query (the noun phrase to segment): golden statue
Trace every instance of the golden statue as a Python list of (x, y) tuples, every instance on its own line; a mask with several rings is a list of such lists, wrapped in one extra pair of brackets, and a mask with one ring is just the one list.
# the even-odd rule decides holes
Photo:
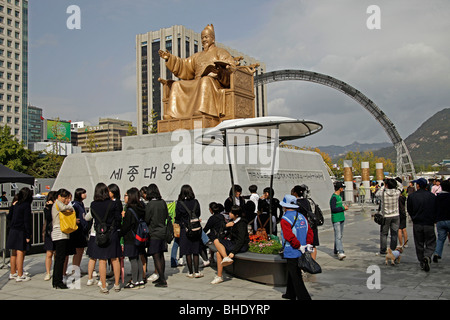
[(216, 47), (215, 42), (215, 34), (213, 25), (211, 24), (202, 31), (201, 36), (203, 51), (196, 53), (192, 56), (184, 59), (174, 56), (170, 52), (159, 50), (159, 54), (166, 62), (167, 68), (177, 77), (182, 81), (174, 81), (170, 80), (162, 82), (171, 82), (168, 105), (164, 111), (164, 120), (189, 118), (194, 116), (207, 115), (220, 118), (225, 115), (224, 104), (225, 106), (225, 93), (223, 89), (230, 88), (230, 75), (237, 67), (236, 61), (229, 52), (224, 49)]

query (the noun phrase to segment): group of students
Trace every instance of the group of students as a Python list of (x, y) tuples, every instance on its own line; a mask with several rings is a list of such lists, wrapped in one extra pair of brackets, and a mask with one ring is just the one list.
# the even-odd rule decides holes
[[(44, 246), (47, 253), (45, 265), (46, 271), (45, 280), (52, 280), (53, 287), (57, 289), (66, 289), (65, 280), (69, 256), (73, 256), (71, 265), (80, 267), (84, 249), (89, 258), (88, 267), (88, 286), (98, 282), (94, 279), (94, 271), (97, 260), (99, 261), (100, 293), (109, 293), (106, 280), (107, 274), (107, 264), (111, 265), (114, 276), (114, 291), (120, 291), (121, 258), (128, 257), (131, 265), (131, 279), (124, 288), (144, 288), (146, 283), (147, 257), (151, 256), (154, 260), (155, 272), (151, 277), (156, 287), (166, 287), (164, 252), (168, 251), (167, 233), (173, 228), (169, 220), (180, 227), (180, 234), (175, 239), (173, 249), (179, 248), (179, 256), (185, 258), (188, 270), (187, 278), (199, 278), (204, 276), (199, 270), (199, 255), (203, 255), (204, 260), (209, 260), (204, 254), (209, 245), (212, 261), (215, 254), (217, 265), (217, 274), (211, 283), (216, 284), (223, 282), (223, 268), (233, 263), (234, 256), (249, 249), (249, 234), (260, 228), (266, 228), (268, 233), (276, 234), (277, 223), (281, 225), (283, 242), (286, 248), (293, 248), (291, 253), (297, 251), (294, 255), (301, 255), (300, 246), (304, 249), (307, 243), (318, 245), (317, 231), (308, 227), (308, 240), (305, 233), (299, 236), (300, 221), (307, 221), (301, 213), (289, 227), (284, 221), (286, 212), (294, 208), (296, 212), (304, 210), (305, 204), (299, 204), (306, 199), (307, 186), (294, 186), (291, 195), (286, 195), (281, 202), (275, 198), (272, 188), (265, 188), (262, 196), (257, 195), (257, 186), (249, 186), (250, 196), (242, 197), (242, 187), (236, 185), (231, 188), (229, 196), (223, 204), (211, 202), (209, 206), (210, 215), (200, 235), (192, 236), (189, 229), (194, 218), (201, 221), (201, 208), (190, 185), (182, 185), (175, 207), (173, 216), (169, 215), (168, 204), (162, 198), (157, 186), (153, 184), (141, 189), (133, 188), (127, 190), (122, 203), (119, 187), (114, 184), (108, 186), (99, 182), (95, 187), (93, 199), (87, 211), (85, 207), (86, 190), (81, 188), (75, 190), (73, 198), (71, 192), (65, 189), (49, 192), (44, 210), (44, 224), (43, 228)], [(12, 249), (10, 278), (19, 281), (27, 281), (31, 279), (23, 270), (23, 259), (32, 239), (31, 214), (32, 191), (28, 188), (23, 188), (18, 194), (8, 216), (10, 227), (6, 249)], [(289, 273), (287, 294), (283, 297), (291, 299), (309, 297), (304, 286), (298, 284), (303, 282), (300, 269), (292, 267)], [(62, 232), (59, 213), (75, 211), (78, 229), (70, 234)], [(137, 225), (140, 220), (146, 221), (149, 232), (149, 240), (144, 247), (135, 243)], [(100, 223), (107, 225), (110, 230), (108, 246), (100, 246), (95, 239)], [(268, 224), (271, 213), (273, 217), (272, 225)], [(53, 275), (51, 273), (53, 259)]]

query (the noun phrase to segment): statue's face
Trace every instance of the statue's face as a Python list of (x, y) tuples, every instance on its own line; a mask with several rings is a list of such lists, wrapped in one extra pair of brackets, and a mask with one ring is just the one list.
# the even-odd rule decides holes
[(201, 34), (202, 44), (204, 50), (208, 50), (208, 49), (211, 45), (215, 43), (214, 33), (213, 35), (209, 30), (205, 29), (206, 30), (203, 30)]

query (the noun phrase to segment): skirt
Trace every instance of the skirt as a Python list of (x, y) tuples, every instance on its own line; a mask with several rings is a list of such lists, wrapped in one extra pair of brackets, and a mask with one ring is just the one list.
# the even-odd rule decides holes
[[(228, 239), (224, 238), (220, 239), (219, 238), (219, 242), (225, 247), (227, 255), (228, 254), (230, 254), (232, 250), (233, 251), (235, 247), (235, 243), (232, 241)], [(240, 253), (248, 251), (249, 247), (248, 243), (247, 245), (242, 246), (238, 253)]]
[(131, 258), (137, 257), (142, 254), (145, 254), (145, 246), (139, 246), (139, 247), (133, 244), (126, 244), (125, 242), (124, 247), (123, 256)]
[(30, 249), (30, 244), (32, 243), (27, 243), (26, 240), (25, 236), (24, 231), (16, 229), (10, 229), (9, 232), (8, 238), (6, 244), (6, 249), (12, 250), (27, 251)]
[(44, 250), (47, 251), (54, 251), (56, 250), (54, 242), (52, 240), (51, 235), (45, 234), (44, 243)]
[(91, 236), (88, 245), (88, 254), (90, 258), (95, 259), (107, 260), (108, 259), (119, 258), (123, 256), (122, 253), (119, 236), (117, 231), (111, 232), (110, 243), (106, 248), (100, 248), (95, 242), (95, 237)]
[(180, 247), (180, 256), (182, 256), (192, 254), (200, 254), (201, 252), (201, 247), (202, 243), (201, 242), (201, 238), (198, 240), (193, 241), (187, 238), (185, 228), (182, 227), (180, 231), (179, 245)]
[(168, 250), (167, 242), (165, 240), (157, 239), (150, 239), (148, 248), (147, 253), (150, 256), (157, 253), (163, 252), (167, 252)]
[(77, 230), (70, 234), (70, 241), (75, 248), (83, 248), (87, 247), (87, 241), (84, 232), (80, 226), (79, 227)]

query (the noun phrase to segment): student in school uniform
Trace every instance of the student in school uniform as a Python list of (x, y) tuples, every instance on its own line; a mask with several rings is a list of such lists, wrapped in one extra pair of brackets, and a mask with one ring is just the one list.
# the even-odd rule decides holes
[(10, 261), (11, 269), (9, 277), (10, 280), (14, 279), (18, 282), (23, 282), (31, 280), (31, 279), (28, 275), (24, 274), (23, 267), (25, 255), (31, 243), (32, 235), (32, 221), (31, 204), (33, 199), (32, 197), (33, 193), (29, 188), (25, 187), (19, 191), (17, 198), (17, 202), (11, 206), (7, 219), (10, 221), (10, 226), (8, 238), (6, 244), (6, 249), (11, 249), (11, 257)]

